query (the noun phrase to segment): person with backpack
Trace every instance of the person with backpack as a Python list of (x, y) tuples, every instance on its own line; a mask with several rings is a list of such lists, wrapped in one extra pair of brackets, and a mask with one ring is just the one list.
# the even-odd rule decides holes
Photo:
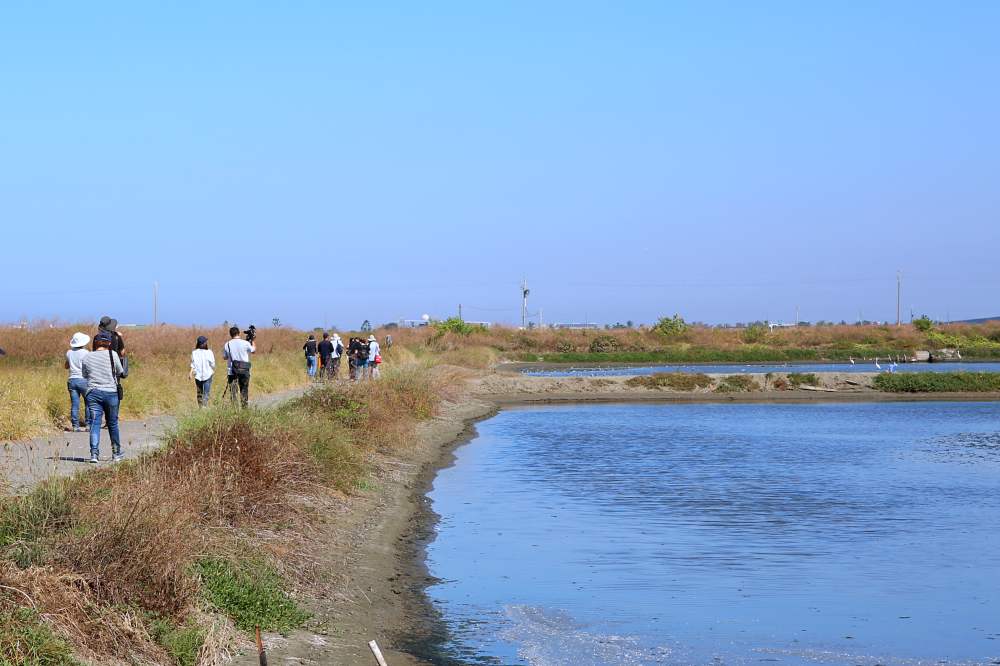
[(66, 360), (64, 366), (68, 371), (67, 387), (71, 401), (70, 410), (71, 432), (84, 432), (79, 415), (82, 406), (84, 417), (83, 423), (89, 425), (90, 421), (89, 414), (86, 404), (87, 381), (82, 374), (82, 362), (89, 352), (87, 346), (91, 337), (81, 332), (75, 332), (70, 341), (70, 348), (66, 353)]
[(334, 345), (330, 340), (330, 336), (328, 332), (324, 332), (317, 348), (319, 361), (319, 369), (318, 373), (321, 380), (327, 380), (330, 374), (330, 370), (332, 363), (332, 355), (334, 351)]
[(227, 362), (228, 367), (227, 388), (231, 393), (233, 402), (237, 401), (236, 391), (238, 386), (242, 407), (247, 408), (248, 402), (251, 367), (250, 356), (256, 351), (255, 344), (239, 337), (240, 331), (239, 326), (232, 326), (229, 330), (231, 338), (225, 345), (223, 351), (223, 357)]
[(339, 379), (339, 370), (341, 359), (344, 353), (344, 348), (340, 335), (334, 332), (332, 342), (334, 349), (333, 355), (332, 356), (331, 377), (335, 379)]
[(379, 343), (374, 335), (370, 335), (368, 339), (369, 350), (368, 359), (369, 374), (372, 379), (378, 378), (380, 375), (380, 371), (379, 366), (382, 361)]
[(360, 352), (360, 341), (358, 337), (351, 337), (349, 341), (348, 349), (349, 379), (354, 382), (358, 377), (358, 356)]
[(95, 464), (99, 462), (99, 449), (102, 420), (106, 416), (112, 447), (112, 460), (117, 463), (123, 459), (120, 441), (119, 424), (119, 409), (123, 392), (120, 382), (124, 370), (118, 353), (112, 350), (113, 337), (109, 331), (103, 331), (94, 336), (94, 350), (83, 357), (81, 365), (81, 374), (87, 380), (86, 399), (89, 417), (90, 439), (90, 463)]
[(303, 346), (303, 350), (305, 355), (307, 370), (307, 374), (310, 379), (315, 379), (317, 371), (317, 358), (318, 346), (314, 335), (310, 334), (306, 342)]
[(199, 336), (196, 341), (196, 348), (192, 351), (190, 377), (195, 380), (197, 401), (200, 407), (206, 407), (209, 403), (211, 388), (216, 365), (214, 353), (208, 347), (208, 339), (204, 336)]

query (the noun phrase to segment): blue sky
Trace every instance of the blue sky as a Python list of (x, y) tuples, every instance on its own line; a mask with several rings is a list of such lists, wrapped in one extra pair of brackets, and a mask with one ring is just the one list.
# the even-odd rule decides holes
[(904, 271), (903, 311), (955, 318), (1000, 314), (1000, 271), (997, 267), (1000, 153), (999, 3), (575, 2), (271, 3), (128, 3), (10, 2), (0, 9), (0, 216), (4, 251), (0, 322), (28, 318), (92, 319), (108, 311), (123, 321), (150, 320), (152, 283), (159, 280), (161, 319), (180, 324), (282, 320), (305, 326), (452, 314), (462, 302), (466, 318), (516, 322), (522, 276), (533, 290), (529, 307), (549, 321), (648, 321), (677, 311), (690, 320), (725, 321), (810, 319), (895, 318), (895, 271)]

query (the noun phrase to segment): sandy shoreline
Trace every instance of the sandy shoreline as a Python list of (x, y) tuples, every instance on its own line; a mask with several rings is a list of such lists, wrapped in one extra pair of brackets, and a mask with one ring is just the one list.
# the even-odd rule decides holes
[[(334, 592), (315, 599), (303, 599), (318, 621), (318, 628), (297, 631), (288, 637), (267, 636), (270, 663), (369, 665), (375, 663), (365, 644), (376, 638), (391, 665), (455, 663), (437, 650), (445, 637), (445, 627), (423, 591), (433, 582), (425, 564), (425, 546), (433, 537), (437, 517), (426, 498), (438, 471), (452, 464), (454, 450), (475, 436), (475, 423), (508, 406), (580, 402), (773, 402), (788, 403), (918, 401), (998, 401), (999, 393), (915, 394), (884, 394), (870, 388), (870, 376), (847, 373), (825, 373), (819, 390), (774, 390), (737, 393), (687, 392), (626, 387), (627, 377), (601, 377), (602, 385), (592, 385), (593, 378), (553, 378), (494, 373), (468, 380), (464, 397), (444, 404), (438, 417), (420, 425), (411, 448), (398, 458), (377, 460), (376, 490), (346, 500), (342, 511), (322, 526), (316, 540), (318, 561), (335, 576)], [(244, 653), (233, 662), (239, 664), (256, 664), (256, 654)]]

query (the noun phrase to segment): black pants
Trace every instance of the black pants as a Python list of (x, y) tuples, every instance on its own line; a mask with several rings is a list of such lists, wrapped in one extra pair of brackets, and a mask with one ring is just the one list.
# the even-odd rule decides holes
[(242, 406), (247, 407), (248, 403), (248, 399), (250, 378), (249, 374), (231, 375), (228, 375), (228, 387), (232, 397), (234, 404), (237, 400), (236, 389), (237, 388), (234, 384), (238, 385)]

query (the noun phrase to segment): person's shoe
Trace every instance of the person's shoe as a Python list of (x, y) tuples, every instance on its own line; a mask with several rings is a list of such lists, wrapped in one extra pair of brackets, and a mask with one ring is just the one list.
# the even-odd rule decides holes
[(86, 432), (88, 429), (85, 428), (80, 426), (77, 426), (73, 428), (73, 432)]
[(99, 460), (97, 455), (92, 454), (89, 459), (89, 463), (94, 464), (98, 464)]
[(124, 460), (124, 455), (120, 453), (113, 455), (112, 461), (116, 463)]

